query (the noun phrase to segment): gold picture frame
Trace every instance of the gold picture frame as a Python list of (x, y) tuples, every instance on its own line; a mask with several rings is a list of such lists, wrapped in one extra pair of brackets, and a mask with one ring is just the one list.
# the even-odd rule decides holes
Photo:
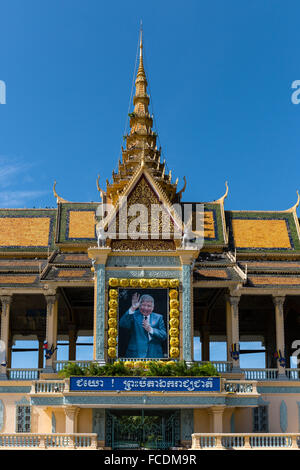
[(112, 360), (119, 359), (118, 354), (118, 332), (119, 300), (119, 288), (153, 289), (168, 289), (168, 359), (177, 360), (180, 355), (180, 310), (179, 291), (180, 283), (179, 279), (167, 279), (161, 278), (157, 279), (123, 278), (112, 278), (108, 279), (108, 289), (107, 328), (107, 355)]

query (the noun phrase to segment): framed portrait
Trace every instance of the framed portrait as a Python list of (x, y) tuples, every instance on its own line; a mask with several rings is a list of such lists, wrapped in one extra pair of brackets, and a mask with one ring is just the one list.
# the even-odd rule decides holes
[(153, 360), (158, 359), (178, 358), (180, 350), (179, 339), (179, 325), (180, 321), (179, 308), (179, 280), (175, 279), (126, 279), (110, 278), (108, 294), (108, 356), (113, 359), (142, 359)]

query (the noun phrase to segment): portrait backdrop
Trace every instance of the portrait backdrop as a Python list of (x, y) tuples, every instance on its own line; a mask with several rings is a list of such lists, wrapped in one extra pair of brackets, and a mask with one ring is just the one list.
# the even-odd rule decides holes
[[(118, 358), (146, 358), (150, 359), (157, 358), (167, 358), (169, 349), (168, 341), (169, 335), (169, 289), (161, 288), (157, 288), (153, 289), (149, 288), (118, 288)], [(149, 335), (142, 326), (143, 316), (138, 308), (134, 313), (129, 316), (129, 310), (132, 304), (132, 298), (135, 293), (141, 297), (144, 295), (150, 295), (154, 300), (153, 313), (151, 313), (148, 320), (150, 324), (155, 330), (155, 334)]]

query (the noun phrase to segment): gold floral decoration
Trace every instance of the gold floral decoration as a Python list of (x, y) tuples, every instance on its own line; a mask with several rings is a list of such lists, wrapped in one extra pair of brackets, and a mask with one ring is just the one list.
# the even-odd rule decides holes
[(117, 322), (116, 318), (109, 318), (108, 323), (109, 328), (116, 328), (117, 326)]
[(110, 278), (109, 281), (109, 286), (114, 287), (118, 286), (119, 280), (116, 278)]
[(111, 358), (115, 358), (116, 356), (116, 348), (114, 347), (109, 347), (108, 350), (108, 356)]
[(179, 301), (174, 299), (171, 299), (170, 302), (170, 306), (172, 310), (174, 308), (175, 309), (179, 307)]
[(178, 297), (178, 290), (174, 289), (172, 289), (169, 291), (169, 295), (170, 299), (177, 299)]

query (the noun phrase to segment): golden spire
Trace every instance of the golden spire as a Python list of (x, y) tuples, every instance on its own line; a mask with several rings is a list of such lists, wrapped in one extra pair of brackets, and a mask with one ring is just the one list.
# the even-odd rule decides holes
[(141, 23), (139, 38), (139, 63), (135, 81), (135, 94), (133, 98), (133, 112), (129, 113), (130, 121), (130, 129), (128, 134), (124, 137), (126, 145), (122, 149), (122, 165), (118, 167), (118, 172), (113, 174), (113, 180), (112, 184), (107, 185), (107, 194), (108, 200), (116, 201), (118, 190), (122, 191), (128, 183), (137, 169), (141, 166), (147, 167), (146, 168), (172, 201), (176, 195), (176, 184), (171, 182), (171, 174), (167, 175), (165, 172), (165, 163), (161, 163), (161, 150), (157, 148), (157, 136), (153, 129), (153, 119), (148, 110), (150, 98), (147, 92), (147, 80), (144, 65), (144, 47), (142, 25)]
[(139, 56), (139, 65), (137, 73), (137, 78), (135, 83), (137, 83), (138, 78), (142, 78), (146, 83), (147, 84), (143, 61), (143, 34), (142, 27), (141, 25), (140, 33)]

